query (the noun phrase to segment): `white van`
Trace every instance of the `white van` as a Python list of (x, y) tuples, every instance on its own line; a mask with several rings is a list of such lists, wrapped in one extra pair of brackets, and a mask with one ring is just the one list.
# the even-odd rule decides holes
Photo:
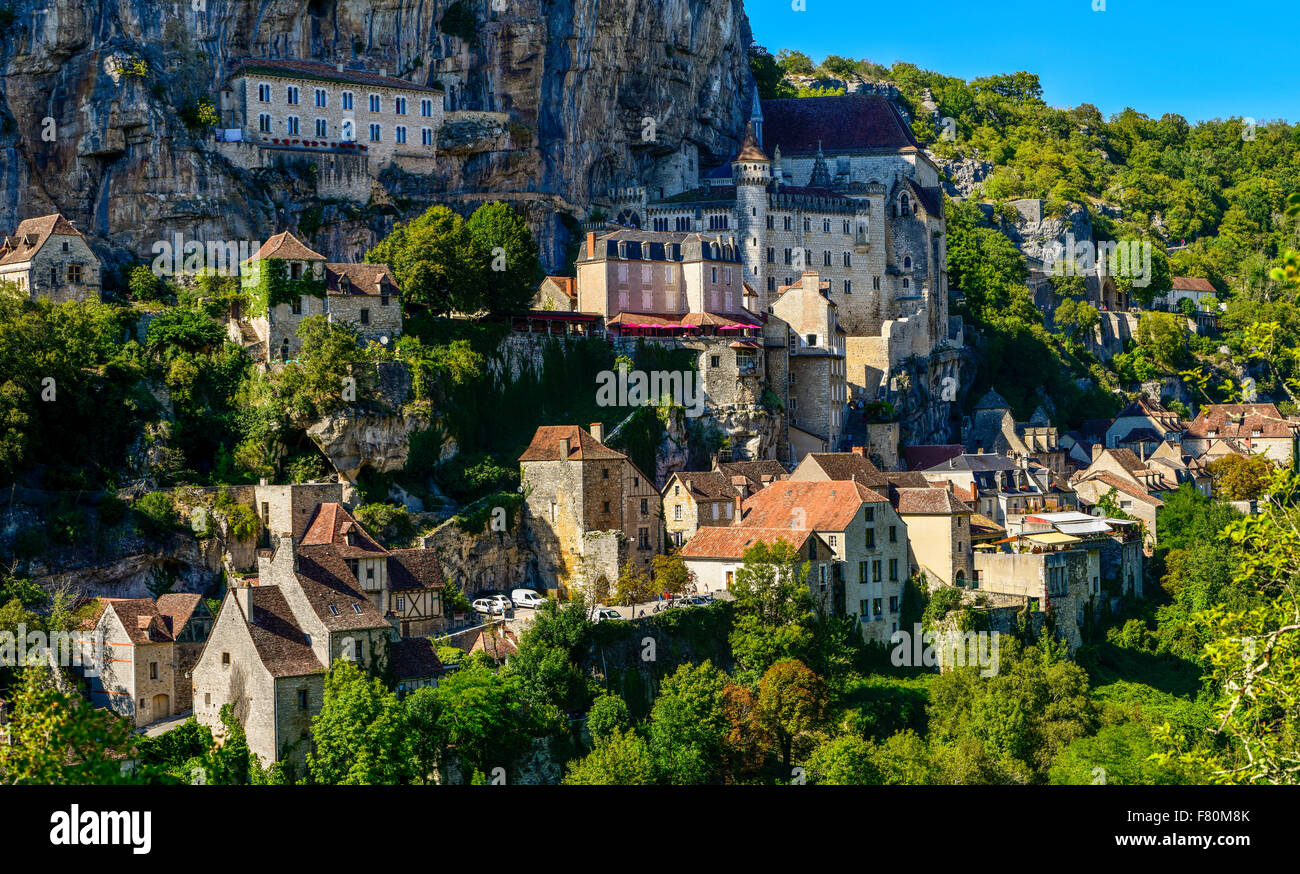
[(537, 591), (527, 588), (517, 588), (512, 590), (511, 595), (511, 599), (516, 606), (521, 607), (528, 607), (535, 608), (547, 602), (548, 599), (540, 595)]

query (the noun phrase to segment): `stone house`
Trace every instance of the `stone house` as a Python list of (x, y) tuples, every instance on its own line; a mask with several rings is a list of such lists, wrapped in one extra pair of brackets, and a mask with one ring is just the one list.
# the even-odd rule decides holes
[[(228, 590), (216, 623), (193, 671), (195, 718), (219, 733), (221, 707), (229, 702), (248, 734), (249, 746), (267, 763), (284, 759), (301, 766), (310, 747), (310, 722), (323, 703), (324, 675), (342, 658), (379, 672), (387, 666), (400, 687), (410, 690), (435, 680), (439, 669), (419, 647), (400, 644), (399, 627), (415, 632), (416, 622), (435, 623), (440, 614), (441, 577), (430, 557), (397, 555), (425, 550), (385, 550), (338, 504), (320, 504), (298, 543), (290, 532), (272, 533), (272, 548), (259, 550), (257, 575)], [(413, 598), (413, 592), (429, 596), (418, 614), (397, 607), (399, 598)], [(417, 589), (403, 588), (407, 574), (419, 584)]]
[[(815, 596), (820, 594), (824, 582), (835, 614), (857, 615), (864, 640), (884, 643), (896, 629), (903, 588), (909, 576), (909, 548), (906, 528), (886, 496), (855, 481), (784, 481), (768, 486), (743, 502), (743, 516), (734, 524), (739, 527), (790, 531), (811, 530), (823, 537), (833, 556), (825, 566), (826, 579), (809, 579)], [(713, 536), (706, 527), (695, 534)]]
[(972, 509), (958, 499), (949, 488), (933, 487), (905, 487), (891, 489), (888, 493), (898, 516), (906, 527), (911, 574), (925, 573), (927, 580), (936, 580), (945, 585), (964, 587), (974, 581), (974, 554), (972, 534)]
[(223, 139), (235, 139), (260, 152), (253, 164), (265, 166), (281, 161), (312, 160), (324, 178), (334, 174), (343, 163), (359, 161), (364, 172), (373, 178), (392, 163), (410, 172), (429, 172), (434, 166), (438, 133), (446, 110), (443, 91), (388, 74), (387, 68), (376, 72), (307, 60), (256, 58), (235, 62), (220, 93), (220, 111)]
[(1045, 468), (1062, 475), (1066, 472), (1066, 450), (1061, 446), (1057, 429), (1051, 425), (1045, 411), (1039, 406), (1028, 423), (1017, 423), (1007, 402), (994, 390), (990, 389), (975, 405), (972, 417), (963, 423), (963, 441), (966, 453), (992, 453), (1032, 459)]
[(288, 362), (302, 349), (298, 329), (306, 317), (323, 315), (330, 320), (347, 323), (357, 330), (362, 340), (385, 343), (395, 340), (402, 330), (401, 296), (388, 265), (330, 262), (286, 230), (269, 238), (243, 266), (242, 285), (255, 300), (266, 297), (265, 289), (274, 285), (293, 283), (294, 294), (287, 300), (263, 301), (266, 310), (247, 314), (234, 312), (227, 332), (244, 345), (254, 345), (261, 360)]
[(784, 541), (794, 548), (799, 556), (810, 564), (807, 582), (816, 604), (824, 612), (833, 613), (843, 606), (837, 607), (837, 590), (834, 586), (836, 561), (834, 550), (824, 535), (807, 528), (768, 528), (747, 525), (743, 526), (711, 526), (700, 528), (682, 548), (680, 554), (698, 589), (707, 592), (729, 591), (735, 583), (736, 572), (744, 566), (743, 556), (746, 550), (760, 542), (771, 544)]
[(671, 475), (661, 491), (663, 518), (669, 544), (679, 547), (691, 538), (700, 526), (731, 525), (749, 482), (740, 476), (742, 485), (737, 487), (720, 471), (697, 472), (678, 472)]
[(596, 582), (602, 576), (612, 585), (629, 561), (648, 573), (654, 556), (663, 553), (662, 498), (654, 483), (626, 455), (602, 444), (603, 426), (594, 422), (588, 432), (577, 426), (540, 426), (519, 461), (524, 499), (523, 520), (538, 547), (539, 563), (561, 588), (580, 588)]
[(530, 305), (531, 310), (553, 312), (577, 312), (578, 300), (575, 278), (562, 276), (547, 276), (542, 281)]
[(981, 514), (1015, 534), (1025, 514), (1077, 509), (1078, 498), (1064, 477), (1026, 456), (1016, 459), (1011, 456), (991, 453), (964, 453), (920, 472), (932, 484), (951, 485), (959, 499)]
[[(1156, 544), (1156, 518), (1164, 497), (1178, 489), (1183, 482), (1197, 483), (1197, 476), (1191, 469), (1179, 470), (1168, 457), (1145, 462), (1128, 449), (1110, 449), (1096, 445), (1092, 465), (1072, 477), (1071, 483), (1083, 507), (1093, 507), (1114, 490), (1118, 508), (1143, 522), (1147, 530), (1147, 546), (1153, 550)], [(1204, 488), (1203, 476), (1197, 488)]]
[(87, 677), (91, 702), (133, 720), (136, 726), (144, 726), (182, 713), (191, 707), (191, 672), (212, 626), (211, 613), (198, 594), (165, 594), (157, 600), (146, 598), (132, 599), (96, 598), (97, 611), (82, 629), (81, 644), (84, 649), (102, 635), (105, 651), (101, 653), (99, 676)]
[(742, 487), (739, 478), (744, 480), (743, 486), (746, 490), (746, 496), (778, 481), (788, 478), (790, 472), (776, 459), (761, 459), (738, 461), (721, 461), (715, 457), (712, 469), (723, 474), (731, 482), (738, 487)]
[(1189, 277), (1172, 277), (1170, 291), (1153, 299), (1151, 307), (1171, 311), (1178, 311), (1181, 300), (1189, 298), (1198, 311), (1208, 309), (1208, 299), (1217, 297), (1217, 291), (1209, 281), (1203, 278)]
[(59, 213), (22, 220), (14, 233), (0, 240), (0, 281), (13, 281), (31, 300), (45, 296), (55, 303), (100, 299), (101, 285), (101, 262), (87, 243), (84, 235)]
[(848, 397), (845, 357), (845, 332), (838, 323), (837, 306), (827, 295), (827, 289), (816, 271), (803, 272), (799, 284), (781, 288), (770, 307), (771, 313), (766, 334), (785, 344), (788, 355), (785, 392), (786, 402), (788, 458), (794, 464), (810, 452), (838, 451), (844, 429)]
[(1143, 457), (1155, 451), (1160, 444), (1169, 442), (1177, 444), (1181, 441), (1186, 425), (1177, 414), (1145, 398), (1139, 398), (1121, 411), (1105, 430), (1104, 447), (1127, 449)]
[(1273, 403), (1252, 403), (1248, 404), (1210, 404), (1202, 407), (1197, 417), (1187, 424), (1183, 436), (1184, 452), (1198, 456), (1206, 452), (1214, 441), (1227, 438), (1236, 441), (1249, 453), (1263, 455), (1279, 465), (1290, 465), (1296, 456), (1296, 441), (1300, 431), (1300, 424), (1284, 417)]
[(861, 447), (856, 447), (850, 452), (820, 453), (810, 453), (804, 457), (788, 477), (792, 481), (856, 481), (873, 488), (887, 486), (889, 480), (865, 455), (865, 450)]

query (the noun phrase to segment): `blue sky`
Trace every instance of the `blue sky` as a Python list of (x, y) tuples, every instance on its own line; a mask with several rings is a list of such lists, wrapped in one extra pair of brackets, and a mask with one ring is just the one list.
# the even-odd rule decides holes
[(775, 54), (781, 47), (802, 50), (818, 61), (828, 53), (868, 59), (887, 66), (898, 60), (964, 79), (1023, 70), (1039, 74), (1046, 102), (1056, 107), (1093, 103), (1107, 116), (1130, 106), (1153, 117), (1172, 111), (1192, 121), (1233, 117), (1300, 120), (1300, 39), (1285, 43), (1299, 4), (1292, 0), (1104, 0), (1105, 11), (1093, 11), (1094, 0), (933, 0), (922, 2), (866, 0), (802, 0), (807, 10), (794, 11), (791, 0), (744, 0), (756, 41)]

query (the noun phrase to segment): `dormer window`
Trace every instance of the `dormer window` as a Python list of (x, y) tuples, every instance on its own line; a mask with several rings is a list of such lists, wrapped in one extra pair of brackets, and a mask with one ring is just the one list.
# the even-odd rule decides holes
[(358, 603), (353, 603), (352, 605), (353, 609), (356, 614), (362, 614), (362, 609)]
[(340, 615), (340, 614), (336, 606), (330, 603), (329, 608), (330, 612), (336, 617)]

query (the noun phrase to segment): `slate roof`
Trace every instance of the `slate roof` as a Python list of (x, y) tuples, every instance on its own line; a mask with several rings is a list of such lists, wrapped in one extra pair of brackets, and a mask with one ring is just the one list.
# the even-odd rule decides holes
[[(325, 672), (325, 668), (312, 649), (305, 634), (298, 625), (286, 600), (277, 586), (251, 588), (252, 617), (246, 617), (246, 625), (258, 655), (264, 666), (274, 677), (301, 676)], [(228, 600), (238, 604), (237, 597)]]
[(441, 675), (444, 671), (443, 665), (436, 654), (434, 643), (428, 638), (416, 637), (396, 640), (391, 643), (390, 654), (390, 665), (397, 680), (419, 679)]
[(436, 89), (398, 78), (364, 70), (346, 69), (339, 71), (336, 66), (322, 62), (292, 59), (275, 59), (251, 58), (238, 61), (233, 64), (229, 75), (231, 78), (258, 72), (289, 78), (302, 77), (336, 82), (432, 92)]
[(331, 632), (367, 629), (387, 626), (387, 622), (379, 611), (368, 599), (344, 559), (339, 556), (334, 545), (301, 546), (296, 552), (298, 561), (296, 577), (302, 590), (312, 609), (324, 626)]
[(748, 480), (755, 491), (764, 488), (767, 484), (762, 481), (764, 476), (772, 477), (770, 482), (775, 482), (787, 476), (788, 472), (780, 462), (772, 459), (759, 460), (720, 462), (715, 463), (715, 469), (724, 474), (729, 480), (734, 477), (741, 476)]
[(354, 263), (326, 263), (325, 281), (327, 294), (377, 296), (397, 293), (397, 283), (388, 264)]
[(915, 149), (920, 148), (907, 123), (891, 100), (879, 95), (842, 96), (763, 100), (761, 104), (764, 122), (763, 145), (769, 152), (779, 146), (784, 155), (815, 153), (821, 148), (831, 154), (840, 152)]
[(972, 513), (972, 509), (954, 496), (945, 488), (928, 488), (897, 488), (896, 509), (900, 515), (946, 515)]
[(915, 471), (932, 469), (944, 463), (965, 453), (965, 447), (961, 444), (936, 444), (934, 445), (917, 445), (904, 447), (904, 456), (909, 470)]
[(888, 481), (869, 459), (852, 452), (839, 452), (837, 453), (810, 453), (806, 456), (833, 481), (849, 481), (854, 480), (868, 486), (884, 486)]
[(1012, 470), (1018, 467), (1016, 461), (1004, 455), (993, 453), (963, 453), (952, 457), (945, 461), (924, 470), (931, 471), (959, 470), (975, 472), (984, 471), (997, 471)]
[(673, 474), (665, 486), (665, 495), (674, 479), (678, 481), (684, 486), (691, 497), (697, 500), (732, 500), (738, 495), (729, 478), (720, 471), (685, 471)]
[(611, 449), (595, 439), (587, 430), (575, 425), (563, 425), (561, 426), (541, 426), (537, 429), (531, 442), (518, 460), (522, 462), (566, 460), (561, 458), (561, 441), (567, 437), (571, 443), (567, 460), (617, 460), (627, 458), (624, 454)]
[(20, 222), (13, 235), (5, 238), (0, 243), (0, 265), (25, 262), (35, 255), (52, 235), (70, 235), (80, 237), (84, 240), (84, 236), (65, 218), (58, 213), (26, 219)]
[(435, 551), (430, 549), (400, 549), (391, 551), (388, 566), (388, 584), (390, 589), (397, 591), (431, 588), (439, 589), (445, 587), (445, 577), (443, 569)]
[(990, 389), (974, 406), (974, 410), (995, 409), (1010, 409), (1008, 402), (994, 390)]

